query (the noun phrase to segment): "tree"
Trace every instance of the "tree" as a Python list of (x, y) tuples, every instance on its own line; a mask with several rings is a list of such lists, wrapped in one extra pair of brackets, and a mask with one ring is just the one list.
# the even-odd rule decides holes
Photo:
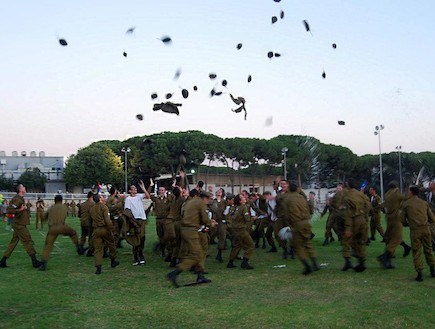
[(18, 181), (18, 183), (23, 184), (26, 188), (27, 191), (32, 192), (44, 192), (45, 190), (45, 184), (47, 180), (46, 176), (37, 168), (30, 168), (32, 169), (27, 169), (20, 177)]
[(3, 191), (14, 191), (14, 182), (12, 178), (6, 178), (3, 173), (3, 175), (0, 176), (0, 190)]
[(119, 186), (122, 186), (124, 177), (123, 164), (120, 156), (117, 155), (107, 146), (96, 143), (94, 143), (89, 146), (81, 149), (77, 152), (77, 155), (72, 155), (67, 161), (64, 173), (66, 183), (70, 186), (79, 186), (90, 187), (95, 185), (98, 183), (108, 183)]

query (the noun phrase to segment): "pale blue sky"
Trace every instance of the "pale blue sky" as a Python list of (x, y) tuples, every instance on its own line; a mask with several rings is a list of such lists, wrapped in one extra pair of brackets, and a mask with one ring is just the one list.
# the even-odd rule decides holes
[[(3, 0), (0, 15), (0, 105), (2, 127), (0, 151), (44, 151), (49, 155), (68, 155), (96, 140), (117, 139), (160, 132), (197, 129), (223, 137), (251, 137), (270, 138), (280, 134), (300, 134), (314, 136), (322, 142), (346, 146), (358, 155), (378, 152), (377, 137), (373, 136), (374, 127), (381, 123), (386, 127), (382, 134), (382, 150), (390, 153), (398, 144), (407, 152), (435, 151), (435, 132), (431, 125), (435, 120), (435, 63), (435, 22), (432, 16), (435, 11), (435, 1), (283, 0), (279, 3), (269, 0), (184, 0), (144, 1), (85, 0), (63, 1)], [(244, 122), (242, 114), (232, 113), (233, 104), (227, 94), (210, 99), (208, 95), (214, 84), (208, 77), (209, 72), (217, 72), (218, 80), (228, 79), (228, 91), (247, 100), (248, 118)], [(173, 100), (183, 103), (178, 116), (152, 111), (151, 92), (161, 95), (175, 91)], [(174, 43), (168, 47), (157, 39), (164, 35), (170, 35)], [(272, 25), (270, 16), (279, 15), (281, 9), (285, 11), (285, 18)], [(271, 50), (281, 53), (282, 57), (269, 60), (266, 53)], [(302, 22), (305, 18), (310, 23), (313, 35), (305, 32)], [(182, 99), (180, 87), (190, 89), (190, 98)], [(177, 68), (183, 68), (179, 81), (171, 80)], [(57, 40), (58, 36), (66, 39), (69, 45), (61, 48)], [(125, 31), (132, 26), (137, 27), (133, 35), (125, 35)], [(265, 126), (265, 119), (272, 116), (274, 125)], [(143, 122), (134, 118), (139, 112), (145, 116)], [(346, 120), (346, 126), (338, 126), (337, 120)], [(236, 44), (243, 42), (243, 48), (237, 52)], [(250, 73), (254, 79), (248, 86), (247, 78)], [(328, 77), (324, 81), (321, 76), (324, 68)], [(193, 85), (198, 85), (199, 92), (192, 92)], [(332, 49), (331, 43), (337, 43), (337, 50)], [(122, 56), (124, 49), (128, 54), (127, 59)]]

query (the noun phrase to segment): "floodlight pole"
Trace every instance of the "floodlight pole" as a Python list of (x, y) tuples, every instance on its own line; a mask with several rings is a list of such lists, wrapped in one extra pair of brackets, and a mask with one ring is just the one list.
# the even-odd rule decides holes
[(380, 181), (381, 197), (382, 202), (384, 199), (384, 195), (383, 176), (382, 155), (381, 146), (381, 130), (385, 129), (384, 128), (384, 127), (381, 123), (381, 125), (375, 127), (375, 130), (374, 135), (377, 135), (378, 137), (379, 151), (379, 159), (380, 177)]
[(125, 192), (127, 195), (128, 191), (128, 179), (127, 162), (127, 154), (132, 150), (129, 147), (125, 148), (124, 146), (121, 150), (121, 152), (123, 152), (125, 156), (125, 188)]

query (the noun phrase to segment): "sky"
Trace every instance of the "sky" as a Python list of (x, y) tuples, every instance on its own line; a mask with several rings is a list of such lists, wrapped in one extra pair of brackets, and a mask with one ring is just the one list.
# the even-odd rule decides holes
[[(281, 134), (314, 136), (323, 143), (346, 146), (358, 155), (379, 153), (379, 139), (374, 134), (375, 126), (382, 124), (385, 128), (381, 133), (382, 153), (393, 152), (399, 144), (404, 152), (435, 151), (435, 130), (431, 125), (435, 120), (435, 23), (433, 16), (435, 1), (375, 0), (283, 0), (278, 3), (272, 0), (138, 0), (134, 1), (96, 0), (3, 0), (0, 15), (0, 95), (1, 133), (0, 148), (9, 155), (13, 151), (45, 151), (46, 155), (67, 156), (97, 140), (118, 140), (168, 131), (199, 130), (222, 137), (252, 137), (268, 139)], [(179, 116), (152, 110), (155, 102), (164, 102), (166, 93), (173, 93), (172, 102), (182, 103)], [(247, 118), (230, 110), (238, 107), (230, 99), (229, 94), (246, 99)], [(280, 53), (282, 57), (269, 59), (266, 54), (270, 51)], [(169, 35), (173, 42), (168, 46), (159, 39)], [(221, 96), (209, 97), (210, 90), (224, 91)], [(180, 95), (183, 88), (190, 90), (186, 100)], [(58, 38), (64, 38), (69, 44), (63, 48), (59, 43)], [(312, 33), (305, 30), (302, 20), (308, 21)], [(178, 80), (172, 79), (179, 68), (182, 72)], [(153, 101), (150, 96), (155, 91), (160, 97)], [(275, 24), (270, 23), (272, 15), (279, 17)], [(218, 76), (214, 81), (209, 79), (209, 72)], [(228, 81), (227, 89), (220, 85), (223, 79)], [(130, 27), (135, 27), (133, 34), (125, 34)], [(144, 115), (142, 122), (136, 118), (137, 113)], [(244, 44), (239, 51), (236, 47), (238, 43)], [(345, 125), (337, 125), (339, 120), (345, 121)], [(280, 20), (281, 9), (286, 15)], [(327, 79), (321, 78), (324, 69)], [(192, 91), (195, 84), (199, 91)]]

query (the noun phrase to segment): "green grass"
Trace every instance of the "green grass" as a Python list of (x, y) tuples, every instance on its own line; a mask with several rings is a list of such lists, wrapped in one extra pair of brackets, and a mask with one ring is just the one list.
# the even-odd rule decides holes
[[(0, 269), (0, 328), (406, 328), (435, 328), (435, 281), (425, 269), (425, 282), (419, 283), (414, 281), (415, 274), (411, 256), (402, 259), (402, 247), (398, 249), (394, 263), (396, 270), (381, 269), (375, 258), (383, 251), (383, 244), (377, 240), (368, 247), (368, 268), (364, 273), (342, 272), (343, 261), (338, 242), (322, 248), (324, 220), (314, 223), (313, 230), (316, 234), (314, 241), (323, 270), (306, 277), (301, 274), (302, 266), (298, 260), (283, 260), (280, 254), (269, 254), (257, 248), (252, 259), (253, 271), (245, 271), (239, 268), (229, 269), (215, 261), (215, 246), (211, 246), (206, 265), (211, 284), (174, 289), (164, 276), (170, 270), (162, 259), (151, 253), (150, 248), (156, 239), (153, 219), (147, 226), (147, 265), (143, 267), (133, 267), (129, 246), (124, 241), (124, 248), (119, 250), (118, 258), (122, 265), (111, 270), (108, 259), (104, 260), (102, 276), (94, 275), (93, 259), (77, 255), (69, 238), (60, 236), (49, 260), (46, 273), (32, 269), (29, 258), (20, 244), (8, 261), (9, 268)], [(42, 251), (46, 232), (35, 231), (32, 220), (31, 230), (39, 257)], [(4, 229), (5, 223), (0, 228), (0, 252), (4, 251), (10, 239), (10, 233)], [(190, 273), (182, 273), (179, 278), (180, 284), (194, 281), (196, 277)], [(79, 231), (79, 219), (69, 218), (68, 223)], [(272, 268), (281, 264), (286, 264), (287, 268)], [(409, 232), (405, 229), (405, 239), (409, 241)], [(230, 251), (225, 251), (224, 256), (226, 260)]]

